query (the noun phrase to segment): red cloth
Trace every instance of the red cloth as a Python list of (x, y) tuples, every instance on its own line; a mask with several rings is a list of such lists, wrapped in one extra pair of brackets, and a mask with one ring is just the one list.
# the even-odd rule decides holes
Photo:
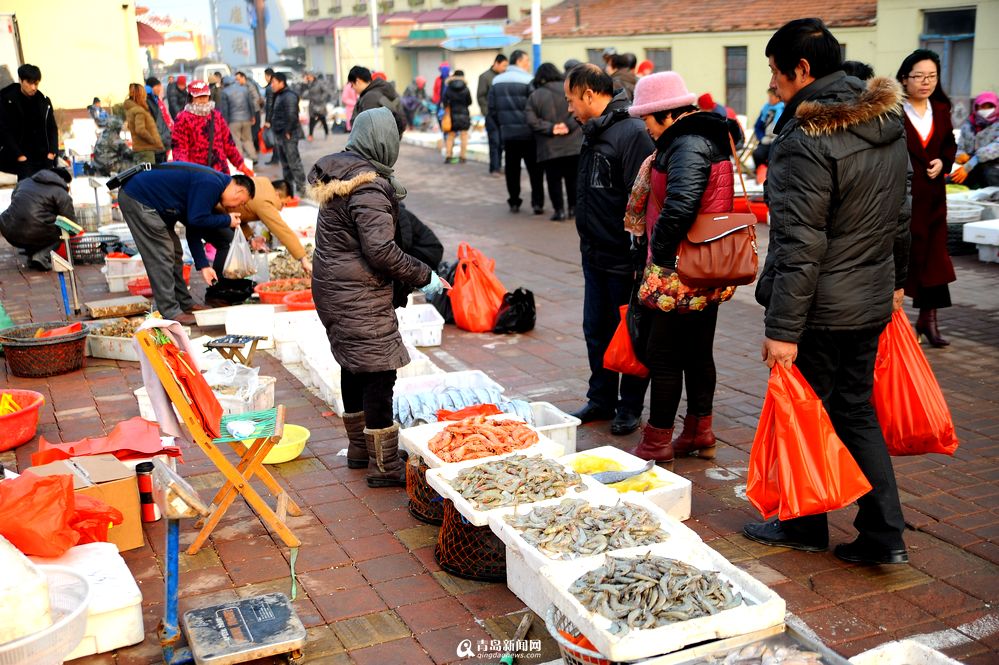
[(172, 343), (160, 346), (160, 351), (166, 364), (173, 370), (174, 375), (190, 400), (194, 413), (200, 419), (202, 427), (209, 436), (214, 439), (221, 437), (221, 428), (220, 423), (223, 412), (222, 408), (213, 392), (202, 374), (198, 370), (196, 364), (189, 359), (186, 353)]
[(214, 109), (208, 116), (200, 116), (186, 110), (177, 115), (172, 134), (172, 160), (205, 165), (209, 165), (209, 151), (207, 122), (214, 122), (214, 146), (215, 160), (214, 169), (225, 174), (229, 173), (229, 161), (238, 169), (244, 166), (244, 160), (233, 140), (227, 124), (219, 111)]
[(117, 424), (107, 437), (89, 437), (77, 441), (57, 443), (49, 442), (44, 436), (40, 436), (38, 452), (32, 454), (32, 465), (37, 466), (72, 457), (105, 454), (112, 454), (120, 460), (146, 458), (161, 454), (165, 454), (175, 457), (181, 457), (181, 450), (176, 446), (164, 447), (160, 438), (160, 432), (157, 424), (138, 417), (134, 417)]

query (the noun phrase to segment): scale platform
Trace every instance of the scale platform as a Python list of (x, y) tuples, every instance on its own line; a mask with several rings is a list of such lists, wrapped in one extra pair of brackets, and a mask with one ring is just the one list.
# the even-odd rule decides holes
[(183, 626), (194, 661), (199, 665), (227, 665), (287, 653), (292, 661), (299, 656), (306, 642), (306, 630), (292, 607), (288, 597), (282, 593), (272, 593), (189, 611), (183, 615)]

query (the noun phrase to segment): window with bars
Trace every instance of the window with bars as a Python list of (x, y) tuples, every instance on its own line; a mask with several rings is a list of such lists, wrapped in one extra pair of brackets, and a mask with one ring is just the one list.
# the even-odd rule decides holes
[(924, 16), (924, 30), (920, 38), (920, 47), (934, 51), (940, 55), (941, 63), (939, 83), (953, 102), (952, 118), (957, 124), (969, 115), (972, 94), (971, 87), (976, 15), (976, 9), (963, 9), (947, 11), (925, 11)]
[(672, 71), (672, 57), (671, 48), (647, 48), (645, 51), (647, 59), (653, 63), (654, 67), (654, 72)]
[(725, 103), (739, 114), (746, 114), (747, 56), (747, 46), (735, 46), (733, 47), (725, 47), (726, 82)]

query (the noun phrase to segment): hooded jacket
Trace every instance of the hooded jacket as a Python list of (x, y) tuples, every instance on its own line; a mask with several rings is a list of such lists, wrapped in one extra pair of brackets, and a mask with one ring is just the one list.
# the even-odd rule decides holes
[(488, 111), (495, 124), (500, 127), (502, 141), (533, 140), (533, 134), (526, 117), (527, 100), (533, 88), (531, 75), (517, 66), (510, 65), (507, 71), (494, 77), (487, 98)]
[(448, 84), (443, 95), (442, 104), (451, 109), (452, 131), (466, 131), (471, 128), (470, 108), (472, 101), (471, 93), (465, 81), (459, 78), (454, 78)]
[(132, 138), (132, 147), (135, 152), (149, 151), (158, 152), (164, 151), (164, 145), (157, 129), (155, 120), (146, 106), (137, 103), (131, 99), (127, 99), (124, 103), (127, 125)]
[[(173, 146), (172, 161), (187, 162), (209, 166), (222, 173), (229, 173), (228, 165), (229, 161), (238, 169), (243, 167), (244, 159), (234, 142), (227, 124), (219, 111), (215, 108), (206, 115), (198, 114), (186, 108), (177, 118), (173, 131)], [(209, 136), (211, 132), (213, 143), (209, 147)]]
[(248, 88), (236, 82), (234, 77), (226, 76), (223, 80), (223, 88), (221, 94), (220, 111), (227, 123), (242, 122), (249, 122), (254, 116), (255, 110)]
[(580, 155), (577, 183), (576, 223), (583, 260), (593, 267), (618, 274), (630, 274), (635, 271), (630, 251), (631, 237), (622, 224), (630, 192), (643, 162), (653, 151), (654, 145), (647, 132), (643, 121), (628, 115), (629, 100), (623, 91), (618, 91), (601, 116), (587, 121), (583, 127), (584, 138)]
[(907, 269), (910, 212), (906, 185), (908, 161), (901, 111), (902, 91), (895, 81), (881, 77), (871, 80), (865, 89), (862, 82), (839, 71), (817, 80), (800, 91), (787, 105), (777, 126), (777, 135), (771, 147), (769, 170), (765, 190), (771, 218), (768, 256), (756, 289), (756, 300), (765, 307), (766, 337), (796, 344), (806, 328), (826, 330), (856, 330), (883, 327), (891, 316), (893, 291), (904, 284)]
[(394, 115), (401, 134), (405, 129), (407, 122), (400, 97), (392, 85), (383, 79), (373, 79), (369, 85), (361, 92), (353, 111), (351, 118), (352, 124), (359, 113), (375, 108), (384, 107), (390, 110)]
[(394, 370), (405, 365), (410, 361), (399, 332), (397, 319), (393, 306), (393, 280), (418, 287), (427, 284), (431, 274), (430, 267), (404, 252), (397, 243), (399, 207), (393, 187), (366, 159), (352, 152), (345, 151), (320, 158), (309, 174), (309, 196), (321, 205), (317, 225), (316, 247), (313, 259), (313, 294), (319, 316), (326, 328), (334, 359), (351, 373)]
[(10, 244), (19, 248), (36, 251), (52, 245), (59, 241), (60, 231), (55, 224), (56, 216), (62, 215), (74, 221), (76, 218), (73, 204), (66, 181), (50, 169), (45, 169), (20, 182), (14, 190), (10, 204), (0, 215), (0, 231)]
[(30, 98), (21, 92), (20, 83), (16, 81), (0, 90), (0, 169), (10, 172), (15, 172), (17, 167), (17, 158), (23, 154), (29, 162), (38, 163), (49, 161), (46, 155), (57, 153), (59, 149), (58, 131), (53, 107), (49, 99), (39, 91)]
[[(551, 81), (530, 93), (525, 110), (526, 119), (535, 136), (537, 160), (541, 162), (557, 158), (579, 156), (583, 139), (581, 127), (568, 110), (562, 81)], [(553, 127), (560, 123), (567, 124), (570, 134), (557, 136), (553, 134)]]

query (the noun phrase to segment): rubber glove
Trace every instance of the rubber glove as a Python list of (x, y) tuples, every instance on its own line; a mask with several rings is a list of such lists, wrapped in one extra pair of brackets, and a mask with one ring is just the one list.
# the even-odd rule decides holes
[(443, 292), (444, 286), (438, 275), (435, 272), (431, 271), (431, 277), (429, 283), (420, 288), (421, 291), (428, 300), (433, 298)]
[(965, 167), (961, 167), (955, 171), (950, 174), (950, 178), (951, 182), (958, 184), (963, 184), (968, 177), (968, 173)]

